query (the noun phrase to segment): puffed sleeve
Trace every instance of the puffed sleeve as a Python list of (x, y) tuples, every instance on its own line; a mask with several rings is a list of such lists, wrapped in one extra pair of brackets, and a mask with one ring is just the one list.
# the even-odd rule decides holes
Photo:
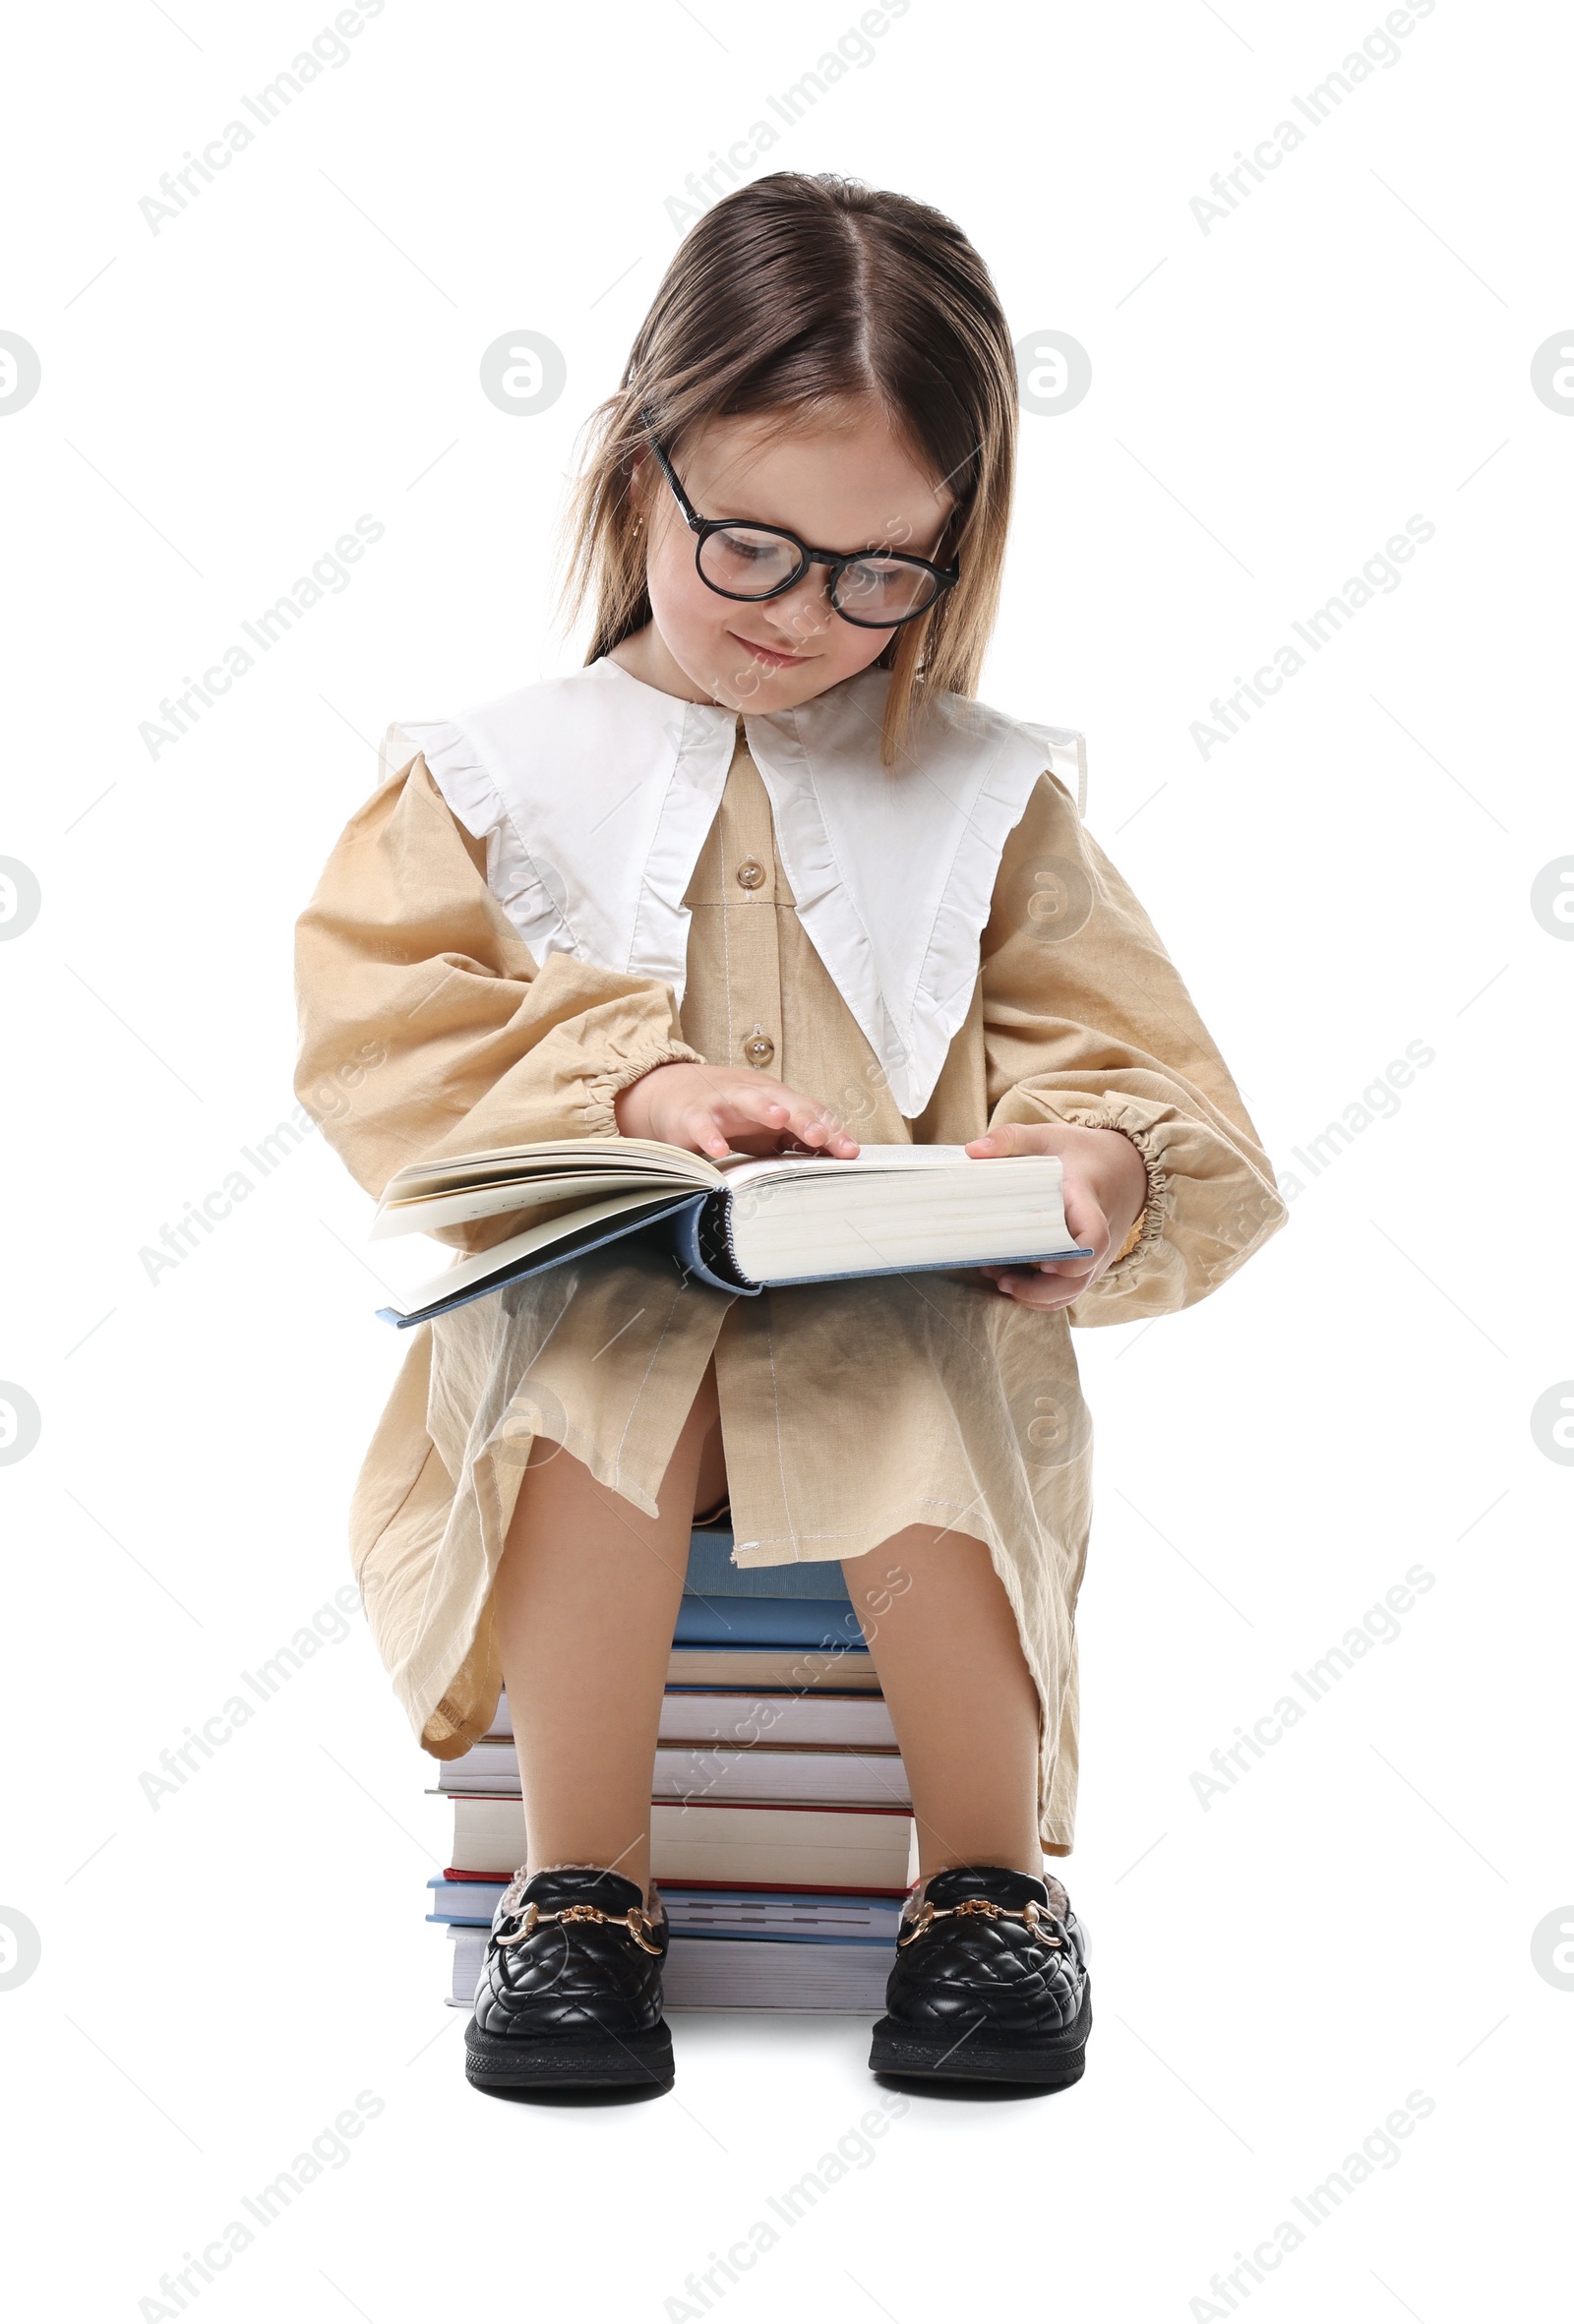
[(983, 943), (983, 1012), (991, 1126), (1055, 1120), (1121, 1131), (1139, 1148), (1148, 1170), (1149, 1200), (1130, 1248), (1068, 1312), (1074, 1326), (1124, 1323), (1189, 1306), (1226, 1280), (1284, 1223), (1287, 1214), (1267, 1158), (1233, 1080), (1141, 905), (1083, 826), (1067, 791), (1046, 772), (1003, 853)]
[[(657, 1064), (702, 1059), (680, 1039), (677, 1007), (669, 984), (608, 972), (557, 951), (539, 969), (486, 882), (485, 852), (451, 812), (419, 752), (406, 756), (394, 728), (388, 756), (403, 763), (350, 818), (295, 929), (299, 1041), (295, 1092), (360, 1184), (376, 1197), (396, 1167), (509, 1143), (618, 1134), (613, 1102), (618, 1092)], [(511, 1228), (511, 1219), (439, 1230), (439, 1238), (465, 1250), (482, 1249)]]

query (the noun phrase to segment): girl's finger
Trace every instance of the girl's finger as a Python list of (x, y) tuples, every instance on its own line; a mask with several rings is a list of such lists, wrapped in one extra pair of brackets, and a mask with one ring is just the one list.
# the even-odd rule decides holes
[(1084, 1281), (1100, 1270), (1101, 1259), (1096, 1255), (1089, 1259), (1070, 1259), (1038, 1263), (1037, 1272), (1042, 1275), (1075, 1281)]
[(1069, 1306), (1087, 1285), (1069, 1285), (1056, 1289), (1050, 1288), (1042, 1276), (991, 1271), (999, 1291), (1015, 1299), (1018, 1304), (1040, 1311), (1051, 1311)]
[(1103, 1271), (1103, 1260), (1095, 1258), (1033, 1263), (1031, 1273), (1019, 1265), (1008, 1270), (1003, 1264), (985, 1266), (981, 1271), (997, 1278), (1007, 1271), (1022, 1281), (1041, 1281), (1045, 1279), (1058, 1280), (1077, 1288), (1083, 1288)]
[(817, 1145), (822, 1144), (827, 1154), (836, 1159), (854, 1159), (859, 1151), (859, 1143), (836, 1116), (826, 1113), (817, 1113), (811, 1126), (817, 1134), (813, 1141)]
[(1104, 1270), (1096, 1266), (1090, 1267), (1085, 1275), (1069, 1280), (1059, 1279), (1039, 1268), (1029, 1270), (1001, 1265), (986, 1265), (980, 1271), (994, 1281), (998, 1289), (1016, 1298), (1019, 1303), (1039, 1308), (1051, 1308), (1068, 1305), (1087, 1290)]
[(1076, 1177), (1068, 1177), (1062, 1181), (1062, 1203), (1068, 1230), (1077, 1242), (1092, 1247), (1096, 1260), (1101, 1259), (1108, 1244), (1108, 1222), (1098, 1203)]
[[(839, 1118), (811, 1100), (778, 1084), (758, 1093), (746, 1093), (751, 1116), (768, 1126), (777, 1128), (809, 1147), (822, 1149), (842, 1159), (850, 1159), (857, 1151), (857, 1142), (847, 1135)], [(733, 1101), (742, 1105), (744, 1099)]]
[(684, 1117), (684, 1128), (688, 1143), (696, 1151), (714, 1160), (721, 1160), (730, 1150), (729, 1142), (711, 1108), (696, 1102), (687, 1108)]
[(777, 1084), (766, 1082), (759, 1089), (731, 1090), (723, 1102), (724, 1108), (740, 1122), (778, 1130), (786, 1126), (792, 1116), (793, 1095)]
[(803, 1101), (806, 1127), (800, 1129), (795, 1122), (795, 1132), (807, 1142), (821, 1146), (834, 1155), (849, 1155), (857, 1152), (857, 1141), (850, 1136), (839, 1116), (829, 1109), (818, 1105), (810, 1101)]

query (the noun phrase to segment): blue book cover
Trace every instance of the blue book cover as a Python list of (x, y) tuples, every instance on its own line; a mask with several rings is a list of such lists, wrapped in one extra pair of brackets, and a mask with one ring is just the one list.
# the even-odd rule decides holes
[(753, 1569), (739, 1568), (731, 1562), (735, 1536), (729, 1528), (719, 1526), (696, 1528), (692, 1535), (685, 1595), (709, 1598), (760, 1598), (850, 1602), (839, 1560), (816, 1561)]
[(808, 1649), (864, 1644), (858, 1619), (848, 1599), (706, 1598), (686, 1595), (681, 1602), (674, 1637), (674, 1645), (772, 1646)]

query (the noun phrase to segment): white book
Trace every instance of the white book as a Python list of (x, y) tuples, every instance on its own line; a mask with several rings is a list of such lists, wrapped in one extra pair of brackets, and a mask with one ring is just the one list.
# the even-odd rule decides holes
[[(899, 1897), (790, 1890), (696, 1888), (669, 1882), (658, 1885), (673, 1934), (801, 1942), (895, 1940), (902, 1901)], [(427, 1920), (438, 1923), (467, 1923), (489, 1928), (507, 1885), (503, 1879), (447, 1880), (438, 1876), (427, 1882), (431, 1905)]]
[[(874, 1753), (835, 1749), (797, 1750), (768, 1744), (751, 1745), (662, 1745), (653, 1756), (652, 1798), (656, 1801), (729, 1801), (910, 1808), (911, 1800), (903, 1764), (895, 1750)], [(515, 1747), (511, 1743), (480, 1743), (460, 1758), (443, 1764), (436, 1792), (445, 1796), (520, 1794)]]
[(661, 1743), (771, 1743), (799, 1747), (839, 1747), (867, 1750), (896, 1750), (896, 1738), (888, 1707), (881, 1697), (850, 1694), (763, 1694), (746, 1690), (708, 1692), (685, 1689), (666, 1693), (662, 1705), (659, 1731)]
[[(711, 1687), (669, 1679), (661, 1709), (659, 1735), (662, 1743), (773, 1741), (798, 1746), (837, 1745), (868, 1749), (896, 1748), (896, 1737), (888, 1708), (880, 1695), (867, 1686), (857, 1691), (836, 1691), (834, 1666), (821, 1685), (813, 1689), (768, 1689), (747, 1683)], [(489, 1744), (514, 1737), (512, 1713), (505, 1693), (485, 1741)], [(722, 1649), (729, 1662), (736, 1650)]]
[[(880, 1691), (874, 1659), (867, 1647), (805, 1648), (789, 1646), (727, 1646), (699, 1643), (674, 1646), (669, 1657), (666, 1685), (669, 1690), (749, 1691), (786, 1696), (857, 1693), (878, 1699)], [(512, 1716), (504, 1695), (487, 1739), (513, 1735)]]
[[(756, 1882), (784, 1887), (904, 1892), (917, 1877), (916, 1827), (910, 1813), (899, 1809), (658, 1803), (650, 1809), (651, 1873), (656, 1881), (696, 1882), (725, 1886)], [(455, 1796), (453, 1870), (510, 1875), (527, 1859), (523, 1812), (518, 1799)]]
[[(892, 1941), (820, 1943), (742, 1941), (674, 1936), (670, 1940), (662, 1980), (664, 2009), (680, 2011), (706, 2009), (783, 2010), (867, 2015), (881, 2014), (894, 1951)], [(470, 2010), (483, 1966), (488, 1932), (455, 1926), (450, 1932), (454, 1947), (451, 2005)]]

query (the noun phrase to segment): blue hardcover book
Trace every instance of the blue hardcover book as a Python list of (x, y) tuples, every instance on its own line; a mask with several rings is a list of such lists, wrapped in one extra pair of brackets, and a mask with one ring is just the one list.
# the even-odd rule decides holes
[(718, 1526), (694, 1529), (691, 1542), (684, 1594), (704, 1598), (758, 1598), (851, 1602), (839, 1560), (819, 1560), (763, 1568), (741, 1568), (731, 1563), (735, 1537), (730, 1529)]
[(864, 1643), (856, 1613), (847, 1598), (821, 1600), (755, 1597), (702, 1598), (686, 1595), (681, 1599), (673, 1645), (779, 1646), (806, 1649), (853, 1645), (861, 1648)]
[(374, 1239), (513, 1216), (523, 1222), (514, 1234), (456, 1264), (378, 1315), (403, 1329), (627, 1236), (656, 1237), (682, 1275), (735, 1295), (880, 1275), (965, 1270), (1089, 1255), (1065, 1227), (1059, 1158), (1021, 1155), (975, 1162), (961, 1146), (870, 1145), (848, 1161), (812, 1153), (760, 1158), (733, 1154), (722, 1162), (649, 1140), (590, 1138), (499, 1149), (402, 1168), (388, 1182), (372, 1230)]

